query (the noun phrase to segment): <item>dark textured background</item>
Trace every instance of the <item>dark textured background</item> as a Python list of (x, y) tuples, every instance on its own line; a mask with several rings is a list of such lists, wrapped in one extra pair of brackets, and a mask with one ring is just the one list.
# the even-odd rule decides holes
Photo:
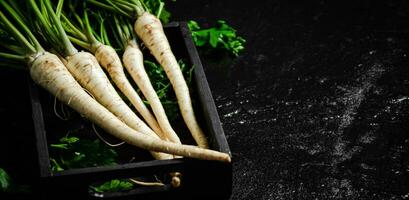
[(225, 59), (223, 64), (214, 64), (220, 58), (201, 54), (205, 69), (234, 158), (233, 199), (409, 199), (409, 5), (407, 1), (254, 1), (200, 1), (178, 0), (170, 6), (174, 20), (194, 19), (203, 24), (212, 25), (218, 19), (224, 19), (236, 29), (247, 40), (246, 51), (241, 57), (234, 59)]
[[(201, 51), (201, 57), (234, 158), (234, 171), (232, 200), (251, 199), (257, 200), (278, 199), (409, 199), (409, 3), (405, 1), (311, 1), (218, 1), (178, 0), (167, 5), (174, 21), (194, 19), (205, 26), (214, 24), (217, 19), (223, 19), (233, 26), (247, 41), (245, 54), (237, 58), (230, 58), (223, 54), (208, 54)], [(32, 184), (36, 173), (36, 156), (31, 143), (33, 139), (30, 108), (25, 80), (19, 73), (6, 72), (0, 74), (2, 96), (0, 110), (2, 129), (0, 136), (0, 165), (13, 171), (12, 176), (20, 183)], [(13, 87), (6, 79), (18, 83)], [(21, 92), (27, 96), (21, 97)]]

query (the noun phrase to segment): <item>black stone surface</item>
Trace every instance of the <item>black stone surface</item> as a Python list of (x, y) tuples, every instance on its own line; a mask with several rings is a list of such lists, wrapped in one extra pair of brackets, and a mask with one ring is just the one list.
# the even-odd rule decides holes
[[(217, 19), (224, 19), (237, 29), (239, 35), (247, 39), (246, 52), (237, 59), (227, 59), (223, 56), (201, 54), (205, 69), (234, 158), (233, 199), (409, 199), (409, 40), (409, 3), (405, 1), (255, 1), (199, 1), (179, 0), (170, 5), (174, 20), (193, 19), (206, 26), (214, 24)], [(222, 59), (223, 64), (215, 64)]]
[[(238, 34), (247, 39), (246, 52), (238, 58), (230, 58), (224, 54), (209, 54), (202, 52), (202, 60), (234, 158), (234, 171), (232, 200), (309, 199), (409, 199), (409, 2), (402, 0), (373, 1), (369, 0), (351, 1), (236, 1), (230, 0), (218, 1), (179, 0), (167, 3), (175, 21), (193, 19), (204, 25), (212, 25), (218, 19), (224, 19), (238, 30)], [(19, 73), (7, 73), (2, 71), (0, 89), (3, 93), (0, 99), (0, 113), (2, 128), (0, 136), (0, 166), (13, 171), (13, 175), (18, 183), (32, 184), (36, 171), (34, 164), (36, 160), (32, 144), (30, 109), (25, 80)], [(19, 82), (12, 86), (8, 81)]]

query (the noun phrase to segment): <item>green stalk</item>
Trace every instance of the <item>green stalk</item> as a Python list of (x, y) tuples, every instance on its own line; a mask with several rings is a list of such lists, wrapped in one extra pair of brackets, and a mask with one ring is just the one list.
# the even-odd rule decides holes
[(133, 7), (135, 6), (136, 2), (131, 0), (133, 2), (129, 2), (129, 0), (124, 0), (126, 1), (120, 0), (113, 0), (127, 6), (131, 12), (132, 11), (133, 11), (134, 8)]
[(91, 44), (96, 43), (98, 42), (94, 35), (93, 36), (93, 31), (89, 21), (87, 10), (84, 7), (84, 24), (86, 32), (86, 33), (88, 40)]
[(93, 33), (94, 32), (89, 21), (87, 10), (88, 9), (84, 8), (84, 24), (86, 32), (87, 37), (88, 39), (88, 43), (91, 44), (91, 50), (94, 54), (96, 50), (96, 49), (101, 43), (96, 38)]
[(118, 11), (114, 8), (109, 5), (99, 2), (101, 1), (91, 0), (86, 0), (92, 4), (94, 4), (94, 5), (109, 11), (118, 13)]
[(71, 36), (69, 36), (67, 37), (71, 40), (70, 41), (79, 46), (89, 51), (91, 51), (91, 45), (88, 43), (84, 41), (83, 41)]
[(23, 21), (23, 20), (19, 14), (8, 4), (4, 1), (0, 1), (0, 2), (9, 13), (17, 22), (23, 29), (28, 35), (28, 38), (34, 43), (34, 47), (38, 52), (43, 51), (44, 51), (37, 39), (35, 37)]
[(156, 17), (159, 19), (161, 15), (162, 11), (164, 7), (164, 3), (162, 2), (160, 2), (159, 8), (156, 14)]
[[(125, 22), (123, 21), (125, 21), (122, 17), (118, 16), (114, 16), (114, 25), (115, 29), (113, 31), (116, 40), (122, 50), (124, 50), (130, 40), (133, 38), (132, 31), (129, 31), (128, 27), (129, 23)], [(117, 18), (120, 17), (120, 19)]]
[[(75, 4), (74, 6), (70, 0), (69, 4), (69, 8), (73, 17), (75, 18), (77, 23), (78, 23), (79, 26), (77, 27), (81, 30), (83, 30), (84, 26), (83, 22), (81, 21), (83, 21), (79, 15), (77, 13), (77, 7), (76, 9)], [(86, 36), (85, 37), (86, 39)]]
[[(137, 37), (134, 32), (133, 30), (133, 26), (128, 20), (128, 22), (123, 24), (122, 27), (123, 25), (123, 30), (125, 34), (124, 40), (126, 40), (126, 44), (127, 46), (128, 42), (132, 40), (133, 41), (137, 44), (138, 44)], [(124, 49), (125, 51), (125, 48)]]
[(23, 47), (20, 46), (22, 45), (17, 45), (6, 43), (1, 42), (0, 45), (2, 47), (19, 55), (23, 55), (27, 52), (26, 51)]
[(142, 5), (141, 1), (139, 0), (133, 0), (133, 1), (135, 5), (135, 10), (138, 18), (140, 16), (146, 11)]
[[(89, 2), (99, 7), (127, 17), (130, 18), (136, 18), (142, 15), (145, 11), (145, 10), (141, 2), (138, 0), (127, 1), (123, 0), (105, 0), (106, 4), (95, 0), (86, 0)], [(128, 13), (133, 13), (131, 14)]]
[(102, 3), (100, 1), (92, 0), (86, 0), (90, 3), (101, 8), (117, 14), (123, 15), (129, 18), (132, 18), (132, 15), (131, 15), (117, 7), (118, 6), (113, 6), (113, 4), (112, 2), (107, 0), (108, 4)]
[(113, 4), (111, 5), (116, 6), (125, 12), (131, 12), (135, 9), (132, 8), (132, 4), (130, 4), (130, 3), (126, 1), (127, 2), (121, 1), (116, 1), (116, 4), (114, 4), (109, 0), (110, 4)]
[(101, 24), (100, 27), (100, 35), (101, 39), (100, 41), (105, 44), (111, 46), (112, 46), (109, 40), (107, 31), (106, 31), (104, 23), (104, 20), (103, 20), (99, 23)]
[(119, 22), (117, 18), (119, 16), (115, 15), (113, 17), (114, 19), (110, 21), (110, 26), (112, 31), (113, 37), (116, 42), (116, 44), (118, 44), (120, 49), (124, 49), (125, 44), (126, 46), (126, 41), (123, 40), (123, 36), (121, 34), (123, 33), (119, 33), (118, 29), (120, 29), (120, 27)]
[(46, 20), (43, 15), (43, 14), (40, 10), (35, 2), (35, 0), (29, 0), (29, 2), (35, 13), (37, 17), (40, 21), (45, 27), (43, 27), (49, 30), (47, 32), (52, 29), (50, 26), (50, 25)]
[(149, 11), (149, 9), (147, 5), (142, 1), (140, 2), (142, 6), (144, 9), (145, 10)]
[[(77, 19), (78, 23), (73, 24), (64, 13), (61, 14), (63, 19), (65, 23), (64, 27), (69, 35), (69, 39), (74, 43), (86, 49), (91, 52), (95, 52), (97, 47), (102, 43), (109, 45), (108, 35), (106, 31), (105, 32), (104, 19), (101, 13), (97, 12), (96, 15), (95, 24), (99, 24), (99, 34), (94, 30), (90, 22), (89, 10), (86, 6), (86, 2), (83, 2), (83, 17), (79, 16), (77, 13), (73, 12), (70, 16), (73, 18)], [(73, 4), (69, 4), (71, 11), (73, 11), (76, 9)]]
[[(61, 22), (54, 11), (51, 4), (50, 0), (44, 0), (46, 8), (50, 15), (56, 27), (63, 44), (64, 44), (65, 56), (71, 56), (77, 53), (79, 53), (78, 52), (72, 44), (69, 39), (61, 23)], [(58, 0), (61, 1), (63, 0)]]
[(29, 53), (35, 54), (37, 51), (35, 47), (27, 40), (7, 18), (1, 10), (0, 12), (0, 19), (4, 24), (6, 27), (7, 28), (8, 28), (15, 38), (17, 40), (29, 51)]
[(64, 47), (61, 47), (60, 41), (59, 37), (55, 31), (55, 29), (51, 26), (51, 22), (49, 21), (48, 14), (46, 11), (46, 9), (43, 1), (40, 1), (40, 3), (41, 11), (40, 9), (35, 1), (36, 0), (29, 0), (30, 6), (34, 12), (34, 13), (36, 17), (37, 21), (36, 25), (39, 27), (35, 27), (39, 30), (41, 30), (42, 34), (49, 43), (53, 44), (53, 48), (56, 49), (61, 50), (61, 48), (64, 49)]
[(57, 5), (56, 10), (56, 15), (59, 20), (61, 15), (63, 4), (63, 2), (65, 1), (61, 0), (60, 0)]
[[(14, 11), (18, 13), (19, 16), (26, 16), (19, 10), (21, 6), (22, 5), (18, 5), (20, 2), (13, 0), (9, 0), (11, 1), (8, 1), (10, 6), (12, 7)], [(25, 18), (24, 21), (27, 21)]]
[(87, 41), (87, 36), (80, 31), (76, 26), (72, 24), (70, 20), (63, 14), (62, 13), (62, 18), (67, 26), (67, 28), (73, 31), (72, 34), (76, 36), (75, 37), (83, 41)]
[(124, 10), (124, 6), (121, 10), (118, 5), (117, 7), (118, 1), (117, 4), (116, 4), (109, 0), (107, 0), (108, 4), (110, 5), (121, 14), (125, 16), (127, 16), (131, 17), (132, 16), (127, 13), (130, 13), (134, 10), (130, 8), (128, 9), (125, 8)]
[(16, 61), (20, 62), (24, 62), (26, 59), (26, 57), (22, 55), (17, 55), (8, 53), (0, 52), (0, 58), (2, 59)]

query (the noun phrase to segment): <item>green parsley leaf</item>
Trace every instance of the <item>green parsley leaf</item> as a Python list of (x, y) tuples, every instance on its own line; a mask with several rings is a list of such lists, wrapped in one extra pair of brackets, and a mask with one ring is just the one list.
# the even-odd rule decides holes
[(188, 22), (188, 26), (191, 32), (193, 40), (196, 46), (205, 48), (210, 49), (221, 49), (226, 51), (230, 53), (235, 56), (237, 56), (244, 51), (244, 45), (246, 41), (241, 37), (236, 35), (236, 30), (231, 27), (223, 20), (218, 20), (216, 26), (206, 29), (201, 29), (199, 25), (196, 21), (190, 20)]
[(7, 191), (9, 189), (10, 185), (10, 177), (6, 171), (4, 169), (0, 168), (0, 191)]
[(80, 168), (97, 166), (116, 165), (117, 152), (106, 145), (101, 143), (99, 139), (91, 140), (85, 139), (81, 139), (77, 137), (70, 137), (66, 136), (59, 139), (60, 143), (56, 144), (50, 144), (51, 154), (50, 160), (51, 162), (51, 171), (56, 172), (62, 171), (66, 169), (76, 168)]
[(98, 186), (92, 185), (89, 187), (92, 189), (96, 192), (115, 192), (120, 191), (129, 190), (133, 188), (133, 183), (129, 182), (131, 181), (123, 180), (113, 179), (113, 180), (105, 182), (102, 184)]
[[(156, 92), (163, 106), (168, 117), (171, 121), (176, 119), (180, 114), (179, 108), (177, 102), (177, 100), (172, 87), (169, 80), (166, 75), (165, 70), (164, 72), (163, 67), (155, 62), (145, 60), (144, 62), (147, 73)], [(181, 68), (183, 74), (188, 85), (190, 85), (192, 80), (192, 76), (194, 67), (192, 66), (188, 66), (184, 60), (179, 60), (178, 63)], [(144, 102), (148, 105), (150, 104), (147, 101)]]

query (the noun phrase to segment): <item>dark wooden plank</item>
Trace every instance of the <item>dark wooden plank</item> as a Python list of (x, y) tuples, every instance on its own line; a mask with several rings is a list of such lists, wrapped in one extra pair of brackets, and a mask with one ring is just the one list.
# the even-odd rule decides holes
[(38, 157), (38, 161), (40, 173), (40, 177), (47, 177), (51, 175), (50, 168), (50, 163), (48, 150), (46, 133), (43, 116), (42, 108), (39, 96), (38, 88), (33, 81), (29, 77), (29, 92), (31, 97), (32, 111), (32, 116), (34, 124), (34, 128)]
[(210, 139), (215, 140), (213, 144), (217, 145), (217, 150), (227, 153), (231, 155), (230, 149), (227, 142), (220, 120), (214, 101), (210, 88), (208, 84), (204, 70), (201, 61), (194, 43), (189, 29), (186, 22), (181, 22), (179, 23), (182, 36), (183, 36), (185, 45), (188, 50), (189, 57), (192, 62), (194, 66), (194, 74), (196, 82), (198, 97), (200, 100), (206, 123), (209, 128)]

